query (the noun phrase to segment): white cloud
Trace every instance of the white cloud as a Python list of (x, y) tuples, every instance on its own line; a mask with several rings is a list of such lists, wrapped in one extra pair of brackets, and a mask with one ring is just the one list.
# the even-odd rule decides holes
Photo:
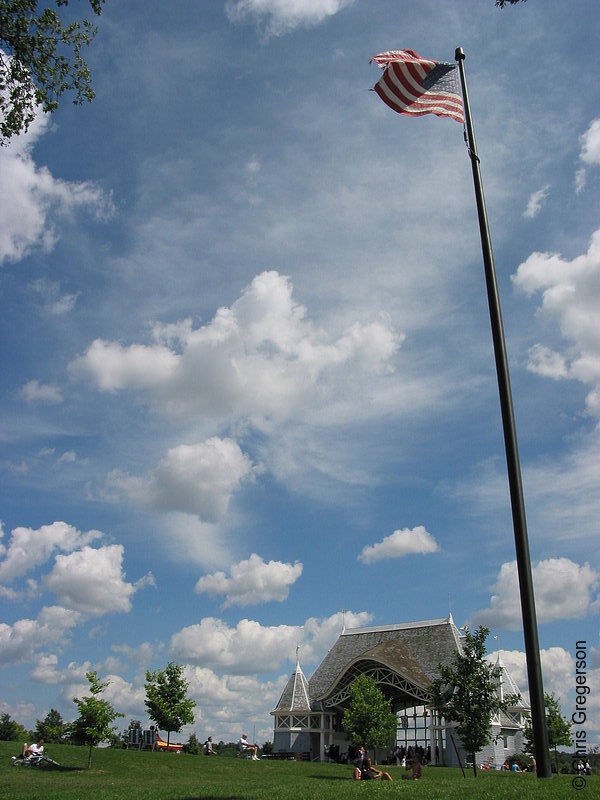
[(538, 312), (559, 323), (561, 334), (568, 344), (565, 353), (557, 353), (542, 345), (538, 344), (531, 348), (528, 367), (531, 371), (556, 378), (571, 378), (593, 387), (587, 398), (587, 410), (596, 417), (600, 417), (600, 316), (597, 311), (600, 306), (600, 229), (594, 232), (588, 252), (569, 261), (562, 259), (559, 255), (546, 253), (534, 253), (518, 267), (517, 273), (512, 278), (515, 286), (528, 295), (542, 292), (542, 304)]
[(145, 700), (146, 694), (143, 685), (135, 686), (118, 675), (114, 674), (108, 674), (101, 679), (108, 684), (103, 693), (103, 698), (107, 700), (116, 710), (122, 713), (126, 711), (130, 713), (147, 713), (145, 709)]
[(111, 645), (111, 650), (121, 655), (132, 663), (138, 666), (146, 666), (151, 663), (156, 654), (161, 651), (163, 647), (162, 643), (157, 643), (143, 642), (142, 644), (135, 646), (130, 645), (126, 643)]
[(172, 657), (192, 665), (199, 665), (241, 675), (264, 672), (274, 672), (284, 661), (293, 661), (299, 643), (301, 663), (313, 663), (322, 658), (340, 634), (344, 623), (349, 627), (367, 624), (373, 618), (366, 612), (355, 613), (351, 612), (337, 613), (326, 619), (309, 618), (303, 626), (264, 626), (254, 620), (242, 619), (233, 629), (221, 620), (209, 617), (203, 619), (200, 623), (183, 628), (172, 636), (169, 649)]
[(92, 182), (70, 182), (54, 178), (48, 169), (35, 164), (31, 153), (36, 140), (43, 134), (48, 123), (46, 115), (40, 115), (27, 133), (13, 139), (8, 146), (0, 148), (0, 218), (2, 222), (0, 229), (0, 264), (6, 261), (19, 261), (35, 249), (39, 248), (45, 252), (51, 251), (59, 237), (55, 225), (57, 217), (70, 215), (78, 208), (91, 210), (98, 219), (106, 219), (111, 216), (114, 210), (112, 199)]
[(47, 562), (55, 550), (68, 553), (90, 543), (102, 536), (101, 532), (94, 530), (82, 533), (72, 526), (64, 522), (57, 521), (49, 525), (44, 525), (37, 529), (18, 527), (12, 531), (5, 558), (0, 562), (0, 580), (10, 582), (15, 578), (24, 574)]
[(357, 558), (366, 564), (385, 559), (402, 557), (413, 554), (422, 554), (436, 552), (439, 547), (434, 537), (422, 526), (418, 526), (412, 529), (397, 530), (379, 542), (371, 546), (365, 546)]
[(163, 346), (158, 345), (150, 347), (135, 345), (126, 348), (115, 342), (111, 343), (95, 340), (90, 346), (84, 357), (80, 357), (70, 364), (70, 369), (73, 375), (92, 376), (96, 381), (99, 389), (106, 391), (114, 391), (126, 388), (149, 388), (162, 384), (172, 374), (179, 359), (178, 356)]
[(43, 578), (43, 585), (55, 594), (62, 605), (88, 617), (100, 616), (110, 612), (129, 612), (131, 608), (131, 599), (137, 588), (133, 584), (126, 582), (122, 566), (124, 546), (115, 544), (97, 548), (87, 547), (68, 555), (57, 555), (53, 571)]
[(537, 374), (555, 379), (565, 378), (569, 377), (569, 373), (567, 363), (565, 357), (561, 354), (553, 351), (544, 345), (537, 344), (530, 348), (528, 355), (529, 356), (528, 369)]
[[(568, 651), (561, 647), (551, 647), (546, 649), (541, 649), (540, 654), (544, 691), (548, 693), (553, 693), (562, 700), (565, 707), (567, 694), (573, 685), (574, 659)], [(501, 661), (516, 683), (527, 702), (529, 701), (526, 655), (523, 651), (514, 651), (500, 650)], [(487, 654), (490, 662), (495, 663), (498, 651)]]
[(175, 633), (171, 638), (170, 651), (176, 659), (190, 663), (241, 674), (250, 674), (260, 672), (272, 672), (294, 651), (301, 629), (295, 626), (283, 625), (266, 627), (255, 621), (242, 618), (233, 629), (221, 620), (209, 617), (204, 619), (198, 624), (188, 626)]
[(56, 647), (56, 643), (67, 644), (66, 640), (71, 629), (80, 622), (80, 616), (77, 612), (57, 606), (43, 608), (38, 616), (37, 620), (29, 619), (22, 619), (17, 621), (12, 625), (0, 623), (0, 664), (7, 664), (33, 660), (37, 651), (49, 646)]
[(539, 212), (544, 204), (549, 192), (550, 187), (549, 183), (543, 187), (530, 195), (525, 211), (523, 213), (523, 217), (530, 219), (533, 219)]
[[(353, 323), (337, 339), (328, 335), (308, 320), (306, 309), (293, 299), (291, 281), (273, 270), (256, 276), (231, 308), (220, 308), (209, 324), (194, 330), (188, 320), (154, 329), (155, 344), (125, 346), (115, 342), (94, 341), (87, 352), (70, 363), (70, 371), (75, 376), (91, 378), (100, 390), (111, 391), (132, 388), (147, 392), (152, 405), (166, 413), (194, 419), (199, 416), (226, 420), (249, 419), (262, 427), (269, 422), (309, 417), (322, 420), (336, 403), (344, 401), (344, 414), (365, 413), (360, 401), (350, 391), (348, 375), (352, 374), (352, 385), (370, 382), (369, 413), (374, 413), (377, 392), (376, 377), (390, 374), (392, 358), (402, 340), (393, 330), (385, 316), (369, 324)], [(338, 406), (335, 424), (343, 420)]]
[(581, 145), (580, 159), (586, 165), (578, 170), (576, 174), (576, 192), (579, 193), (584, 189), (587, 181), (587, 166), (596, 166), (600, 165), (600, 118), (596, 118), (591, 123), (587, 131), (580, 137)]
[(32, 679), (38, 682), (50, 685), (80, 683), (85, 681), (86, 672), (91, 669), (90, 661), (80, 665), (73, 662), (69, 662), (66, 668), (58, 669), (58, 657), (54, 654), (46, 654), (39, 656), (36, 664), (29, 674)]
[(582, 145), (580, 157), (583, 162), (590, 165), (600, 165), (600, 118), (596, 118), (591, 123), (587, 131), (581, 137), (581, 141)]
[(44, 307), (46, 311), (52, 315), (57, 316), (70, 312), (74, 308), (80, 293), (61, 293), (60, 283), (46, 280), (47, 279), (38, 279), (31, 284), (32, 289), (41, 296), (44, 302)]
[(251, 461), (234, 440), (227, 438), (212, 437), (204, 442), (192, 445), (180, 445), (169, 450), (167, 455), (152, 472), (141, 478), (129, 476), (115, 470), (107, 477), (107, 487), (124, 493), (144, 507), (161, 512), (177, 511), (197, 515), (201, 521), (209, 523), (219, 522), (227, 511), (232, 494), (239, 489), (242, 483), (252, 478), (254, 471)]
[(210, 596), (227, 595), (222, 607), (225, 608), (234, 605), (242, 606), (253, 605), (271, 601), (283, 602), (288, 596), (290, 588), (302, 574), (303, 565), (297, 561), (293, 564), (276, 561), (266, 562), (256, 554), (252, 554), (249, 559), (240, 562), (231, 566), (229, 578), (223, 571), (200, 577), (194, 589), (198, 594), (205, 593)]
[[(202, 722), (205, 729), (214, 730), (218, 725), (219, 736), (228, 742), (237, 739), (247, 723), (247, 719), (266, 720), (282, 691), (289, 676), (283, 675), (275, 680), (261, 681), (255, 676), (218, 675), (212, 670), (204, 667), (185, 665), (184, 676), (189, 686), (188, 693), (197, 703), (195, 714), (196, 724)], [(272, 729), (265, 731), (264, 738), (272, 738)]]
[(26, 401), (29, 405), (37, 403), (59, 404), (63, 402), (63, 396), (59, 388), (50, 384), (40, 384), (38, 380), (32, 380), (22, 386), (20, 393), (20, 397)]
[(329, 17), (334, 15), (344, 8), (352, 4), (354, 0), (229, 0), (226, 4), (226, 13), (231, 22), (240, 23), (248, 19), (254, 19), (258, 22), (267, 17), (266, 35), (280, 36), (301, 27), (307, 28), (316, 26)]
[[(532, 570), (538, 623), (543, 623), (561, 619), (581, 618), (594, 611), (598, 602), (594, 595), (597, 589), (599, 575), (589, 564), (579, 565), (567, 558), (552, 558), (538, 563)], [(515, 630), (521, 628), (521, 612), (519, 588), (516, 561), (503, 563), (494, 586), (489, 608), (476, 612), (473, 618), (474, 624), (497, 628), (505, 628)]]

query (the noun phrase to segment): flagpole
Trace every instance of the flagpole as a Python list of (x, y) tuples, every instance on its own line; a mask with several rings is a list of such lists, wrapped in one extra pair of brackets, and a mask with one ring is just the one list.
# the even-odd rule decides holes
[(508, 364), (494, 262), (477, 151), (470, 110), (464, 66), (465, 54), (463, 48), (456, 48), (455, 59), (458, 64), (464, 103), (465, 122), (472, 168), (480, 232), (493, 342), (499, 391), (511, 502), (525, 646), (537, 777), (552, 777), (545, 713), (545, 709), (534, 592), (520, 467)]

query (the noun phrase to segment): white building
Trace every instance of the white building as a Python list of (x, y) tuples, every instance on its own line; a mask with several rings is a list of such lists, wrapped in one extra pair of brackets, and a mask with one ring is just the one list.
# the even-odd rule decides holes
[[(458, 757), (464, 763), (467, 757), (457, 734), (431, 707), (429, 689), (432, 680), (438, 676), (439, 664), (450, 665), (456, 652), (462, 650), (462, 637), (451, 616), (447, 618), (376, 627), (344, 630), (308, 682), (298, 661), (274, 711), (274, 754), (301, 754), (314, 760), (325, 760), (327, 753), (343, 756), (347, 754), (350, 743), (342, 727), (343, 712), (349, 701), (349, 686), (359, 674), (372, 676), (381, 690), (390, 700), (398, 718), (396, 741), (390, 743), (390, 751), (397, 745), (422, 749), (432, 764), (458, 765)], [(499, 767), (509, 755), (521, 751), (527, 706), (521, 701), (514, 707), (492, 719), (492, 743), (477, 756), (478, 764), (487, 763)], [(506, 669), (498, 660), (498, 692), (502, 699), (519, 691)]]

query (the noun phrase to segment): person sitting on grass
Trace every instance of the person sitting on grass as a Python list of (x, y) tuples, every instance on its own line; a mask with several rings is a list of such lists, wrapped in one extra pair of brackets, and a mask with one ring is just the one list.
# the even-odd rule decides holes
[(241, 738), (238, 740), (237, 744), (242, 754), (247, 753), (252, 753), (252, 760), (258, 761), (259, 760), (257, 756), (258, 747), (257, 743), (251, 744), (247, 741), (247, 734), (243, 733)]
[(377, 779), (385, 781), (393, 781), (389, 773), (380, 771), (372, 765), (371, 760), (368, 756), (365, 756), (362, 762), (362, 765), (354, 768), (353, 775), (353, 780), (375, 780)]
[(213, 745), (212, 736), (209, 736), (207, 740), (204, 745), (204, 754), (207, 756), (214, 756), (218, 755), (217, 751), (214, 749)]
[(402, 775), (402, 779), (407, 780), (419, 780), (422, 776), (422, 765), (419, 756), (415, 754), (413, 760), (412, 771), (410, 775), (404, 774)]

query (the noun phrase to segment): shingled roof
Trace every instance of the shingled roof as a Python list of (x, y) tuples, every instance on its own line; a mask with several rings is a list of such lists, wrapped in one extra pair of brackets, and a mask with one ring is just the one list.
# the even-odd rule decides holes
[(309, 682), (310, 697), (313, 702), (325, 700), (333, 691), (343, 674), (355, 663), (366, 660), (380, 663), (393, 670), (416, 686), (425, 690), (438, 673), (438, 664), (450, 664), (455, 653), (461, 648), (459, 632), (450, 616), (446, 618), (376, 627), (345, 630), (312, 676)]
[(309, 690), (309, 686), (307, 681), (298, 662), (287, 684), (273, 713), (279, 712), (296, 713), (305, 713), (311, 710)]

